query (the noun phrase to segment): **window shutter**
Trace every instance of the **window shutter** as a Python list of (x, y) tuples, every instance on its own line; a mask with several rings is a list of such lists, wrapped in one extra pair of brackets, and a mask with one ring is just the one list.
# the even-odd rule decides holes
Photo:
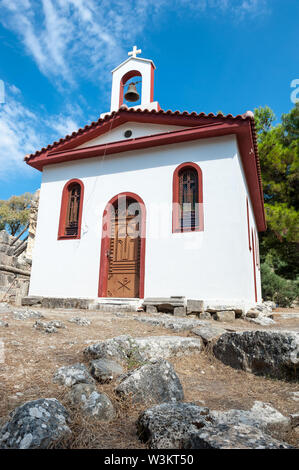
[(197, 171), (191, 168), (181, 169), (181, 171), (179, 174), (179, 200), (181, 211), (181, 228), (195, 228), (198, 224), (198, 211), (196, 205), (198, 202), (198, 178)]
[(81, 194), (81, 186), (77, 183), (73, 183), (75, 184), (70, 185), (68, 189), (68, 204), (66, 217), (65, 230), (65, 236), (73, 235), (71, 236), (78, 235), (79, 217), (80, 204)]

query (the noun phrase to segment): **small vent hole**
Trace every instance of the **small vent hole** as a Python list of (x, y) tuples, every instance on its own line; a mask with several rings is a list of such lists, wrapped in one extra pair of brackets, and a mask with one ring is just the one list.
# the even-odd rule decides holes
[(124, 133), (124, 137), (126, 138), (130, 138), (132, 135), (132, 130), (126, 130)]

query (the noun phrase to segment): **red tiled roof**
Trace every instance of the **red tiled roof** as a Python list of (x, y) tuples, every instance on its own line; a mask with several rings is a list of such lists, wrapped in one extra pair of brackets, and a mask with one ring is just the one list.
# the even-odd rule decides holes
[(207, 114), (203, 112), (199, 113), (193, 112), (190, 113), (186, 111), (185, 112), (166, 110), (168, 111), (158, 110), (160, 111), (152, 110), (150, 111), (146, 109), (144, 110), (123, 107), (116, 111), (107, 114), (104, 118), (100, 118), (96, 121), (91, 122), (91, 124), (87, 125), (83, 128), (79, 128), (78, 131), (74, 132), (70, 135), (67, 135), (63, 138), (50, 144), (46, 147), (44, 147), (34, 153), (26, 155), (25, 159), (26, 161), (44, 152), (58, 149), (62, 144), (69, 143), (79, 136), (81, 136), (92, 129), (96, 129), (106, 122), (123, 113), (150, 115), (177, 116), (181, 117), (200, 118), (214, 118), (231, 119), (235, 120), (240, 119), (242, 120), (249, 119), (254, 122), (251, 116), (246, 113), (242, 115), (233, 116), (232, 114), (223, 115), (221, 112), (216, 115), (212, 113)]
[[(243, 128), (246, 120), (251, 126), (246, 126), (246, 154), (245, 158), (250, 158), (250, 145), (253, 149), (256, 166), (256, 174), (255, 178), (256, 182), (250, 187), (259, 193), (259, 221), (260, 231), (266, 228), (263, 200), (263, 194), (260, 163), (258, 153), (257, 138), (253, 112), (246, 112), (245, 114), (234, 116), (232, 114), (224, 115), (221, 112), (216, 115), (212, 113), (207, 114), (203, 113), (189, 112), (154, 110), (153, 111), (122, 107), (117, 111), (115, 111), (75, 132), (34, 153), (25, 157), (26, 163), (41, 170), (43, 165), (61, 161), (64, 160), (55, 160), (55, 156), (64, 154), (63, 158), (70, 159), (72, 150), (73, 154), (81, 152), (73, 149), (105, 132), (109, 132), (113, 127), (127, 122), (134, 121), (149, 123), (169, 124), (196, 128), (215, 127), (215, 135), (217, 135), (217, 124), (227, 124), (231, 128), (225, 134), (236, 133), (235, 124), (240, 123), (239, 129)], [(118, 142), (123, 146), (130, 145), (132, 150), (138, 148), (138, 140), (146, 140), (146, 138), (129, 139), (125, 142)], [(92, 152), (101, 151), (103, 150), (95, 146)], [(105, 144), (105, 153), (108, 152), (107, 146), (110, 144)], [(151, 136), (150, 139), (154, 138), (158, 141), (159, 137)], [(174, 131), (178, 134), (184, 131)], [(72, 158), (82, 158), (80, 155)], [(118, 143), (111, 143), (111, 147)], [(166, 134), (160, 134), (161, 138)], [(244, 145), (241, 153), (244, 153)], [(127, 147), (120, 150), (125, 151)], [(145, 143), (144, 146), (149, 145)]]

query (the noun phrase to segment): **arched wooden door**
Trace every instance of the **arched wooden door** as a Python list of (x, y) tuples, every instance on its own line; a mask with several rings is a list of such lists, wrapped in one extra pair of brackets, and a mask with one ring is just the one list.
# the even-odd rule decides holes
[(124, 298), (143, 298), (144, 292), (144, 267), (145, 245), (145, 209), (143, 201), (136, 195), (131, 193), (123, 193), (114, 197), (108, 204), (104, 212), (103, 221), (103, 230), (101, 254), (99, 293), (99, 297)]

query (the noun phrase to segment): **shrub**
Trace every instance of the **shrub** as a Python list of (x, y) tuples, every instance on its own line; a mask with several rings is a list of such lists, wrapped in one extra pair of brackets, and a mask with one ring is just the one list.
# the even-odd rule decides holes
[(278, 304), (279, 306), (284, 307), (289, 307), (295, 299), (299, 297), (299, 284), (298, 280), (293, 281), (285, 279), (275, 273), (273, 268), (265, 261), (261, 266), (262, 294), (264, 300), (271, 300)]

